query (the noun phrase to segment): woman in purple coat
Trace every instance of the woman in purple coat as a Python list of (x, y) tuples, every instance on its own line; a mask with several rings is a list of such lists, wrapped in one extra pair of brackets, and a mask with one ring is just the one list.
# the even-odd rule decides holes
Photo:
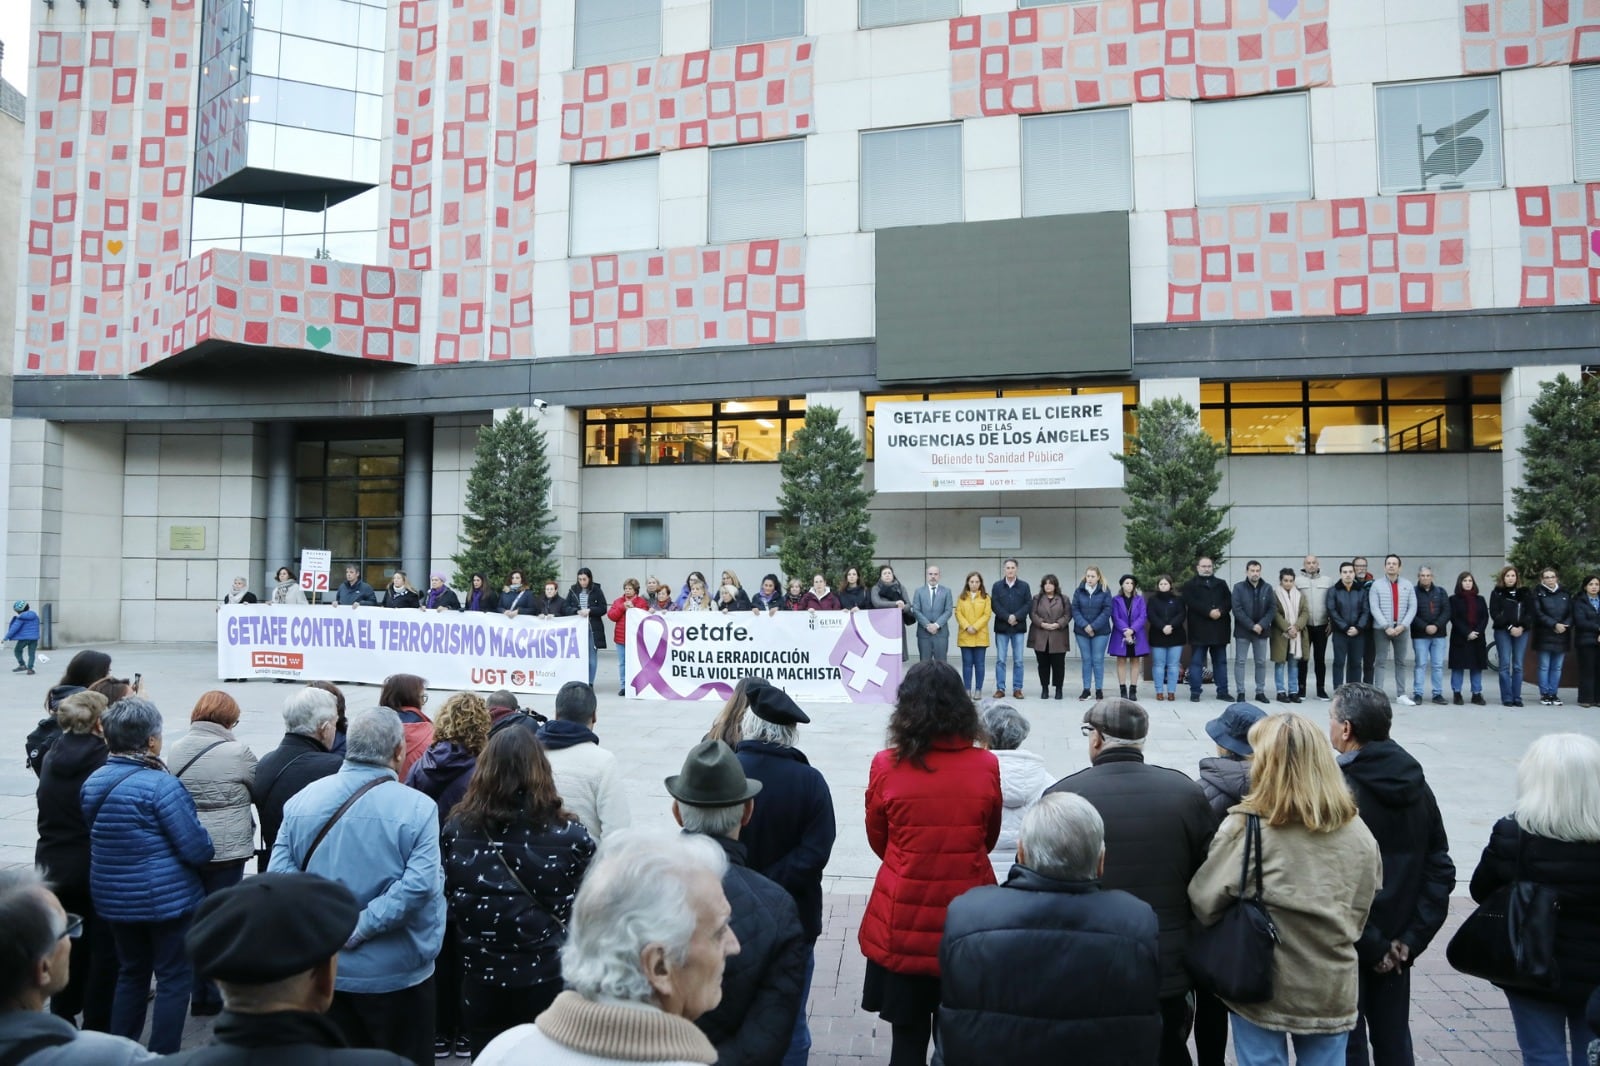
[(1117, 594), (1112, 598), (1110, 653), (1117, 658), (1116, 671), (1122, 698), (1137, 700), (1137, 684), (1143, 673), (1142, 660), (1150, 651), (1147, 629), (1147, 604), (1133, 574), (1124, 574), (1120, 580)]

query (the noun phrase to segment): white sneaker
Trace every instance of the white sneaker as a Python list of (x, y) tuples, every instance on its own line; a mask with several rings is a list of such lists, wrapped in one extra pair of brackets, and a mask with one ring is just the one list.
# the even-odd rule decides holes
[(1403, 706), (1414, 706), (1417, 704), (1410, 696), (1402, 695), (1397, 697), (1395, 702)]

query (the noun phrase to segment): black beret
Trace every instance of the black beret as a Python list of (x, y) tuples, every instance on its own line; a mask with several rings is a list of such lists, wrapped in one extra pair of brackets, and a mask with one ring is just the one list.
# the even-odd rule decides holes
[(758, 717), (774, 724), (786, 726), (809, 723), (810, 719), (786, 692), (760, 677), (752, 676), (746, 682), (745, 692), (748, 702), (748, 709)]
[(241, 883), (207, 897), (201, 904), (185, 937), (185, 946), (198, 971), (204, 978), (241, 985), (269, 984), (309, 970), (338, 953), (356, 927), (361, 910), (354, 896), (342, 884), (308, 873), (268, 873), (247, 878)]

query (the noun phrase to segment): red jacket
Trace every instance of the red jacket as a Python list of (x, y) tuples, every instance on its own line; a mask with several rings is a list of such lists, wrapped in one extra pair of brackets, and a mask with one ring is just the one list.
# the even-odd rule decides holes
[(624, 595), (614, 600), (607, 611), (607, 617), (615, 622), (614, 635), (614, 643), (620, 648), (625, 642), (626, 612), (629, 607), (633, 607), (643, 610), (648, 610), (650, 604), (642, 597), (636, 595), (630, 599)]
[(412, 767), (433, 744), (434, 736), (434, 727), (432, 722), (420, 708), (403, 708), (397, 712), (403, 725), (406, 752), (404, 763), (399, 773), (399, 779), (403, 782)]
[(996, 883), (988, 855), (998, 840), (1003, 804), (998, 761), (993, 754), (959, 738), (940, 738), (926, 757), (926, 771), (896, 758), (892, 750), (881, 751), (873, 758), (865, 797), (867, 840), (882, 862), (860, 926), (859, 943), (865, 957), (893, 972), (911, 975), (939, 976), (938, 957), (949, 902), (975, 886)]

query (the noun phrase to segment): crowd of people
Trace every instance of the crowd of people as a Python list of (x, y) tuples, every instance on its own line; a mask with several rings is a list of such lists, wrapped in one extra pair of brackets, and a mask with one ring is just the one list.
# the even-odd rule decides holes
[[(39, 778), (37, 869), (0, 873), (0, 1062), (38, 1066), (141, 1061), (149, 1051), (183, 1063), (306, 1062), (415, 1063), (470, 1056), (480, 1063), (806, 1063), (811, 1045), (806, 1011), (823, 923), (822, 881), (837, 835), (832, 789), (798, 744), (807, 713), (763, 678), (745, 678), (664, 785), (680, 835), (633, 828), (617, 758), (600, 744), (593, 686), (564, 685), (547, 720), (506, 692), (451, 694), (431, 717), (424, 678), (389, 677), (375, 707), (346, 715), (341, 691), (324, 682), (287, 693), (281, 744), (259, 758), (233, 734), (242, 710), (227, 692), (203, 693), (184, 736), (165, 744), (160, 712), (139, 684), (112, 678), (109, 656), (84, 650), (71, 660), (27, 749)], [(1411, 1062), (1410, 970), (1443, 926), (1457, 872), (1423, 766), (1392, 737), (1392, 702), (1379, 686), (1341, 677), (1323, 727), (1293, 709), (1234, 702), (1205, 726), (1215, 746), (1191, 774), (1145, 760), (1152, 718), (1130, 694), (1094, 700), (1082, 717), (1091, 765), (1058, 780), (1025, 744), (1030, 723), (1011, 702), (980, 704), (952, 665), (926, 660), (907, 669), (865, 788), (865, 839), (881, 861), (858, 933), (866, 970), (860, 1003), (889, 1025), (891, 1065), (1055, 1061), (1220, 1066), (1229, 1043), (1239, 1066), (1269, 1063)], [(1491, 910), (1524, 885), (1520, 937), (1541, 937), (1549, 966), (1501, 979), (1525, 1063), (1578, 1066), (1600, 1026), (1600, 741), (1563, 733), (1536, 739), (1520, 762), (1514, 812), (1495, 826), (1471, 880), (1472, 897)], [(1255, 899), (1274, 930), (1264, 959), (1229, 941), (1222, 958), (1269, 973), (1265, 994), (1238, 994), (1213, 971), (1220, 929)], [(216, 1014), (211, 1046), (179, 1053), (186, 1017)]]

